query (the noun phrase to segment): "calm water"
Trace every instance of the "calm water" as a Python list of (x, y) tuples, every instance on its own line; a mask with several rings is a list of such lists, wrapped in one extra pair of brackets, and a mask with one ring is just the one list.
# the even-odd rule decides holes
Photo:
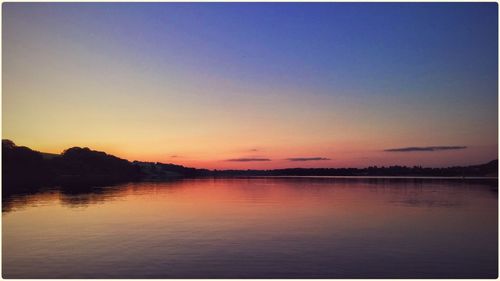
[(442, 277), (493, 278), (497, 276), (498, 254), (498, 192), (490, 184), (457, 180), (309, 179), (281, 179), (204, 179), (159, 183), (138, 183), (72, 192), (56, 189), (28, 195), (3, 198), (3, 242), (2, 269), (4, 278), (244, 278), (275, 277), (290, 278), (357, 278), (383, 277), (413, 278)]

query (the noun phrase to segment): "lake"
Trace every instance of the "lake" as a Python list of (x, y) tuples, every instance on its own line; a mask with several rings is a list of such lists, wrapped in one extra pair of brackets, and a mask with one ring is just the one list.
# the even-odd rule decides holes
[(2, 273), (4, 278), (496, 278), (498, 270), (498, 200), (497, 181), (476, 180), (410, 179), (275, 178), (244, 178), (240, 179), (194, 179), (165, 182), (144, 182), (97, 188), (81, 188), (76, 191), (65, 188), (43, 189), (36, 193), (11, 195), (3, 198), (2, 227)]

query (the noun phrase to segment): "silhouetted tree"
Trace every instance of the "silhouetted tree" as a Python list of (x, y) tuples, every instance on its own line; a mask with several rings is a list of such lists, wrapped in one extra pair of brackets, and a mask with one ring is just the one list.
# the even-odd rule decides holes
[(16, 146), (14, 142), (10, 140), (2, 140), (2, 176), (3, 192), (9, 192), (10, 190), (6, 189), (5, 186), (14, 186), (16, 187), (33, 184), (45, 181), (50, 176), (47, 172), (47, 167), (40, 152), (35, 151), (23, 146)]
[(99, 151), (94, 151), (87, 148), (74, 147), (66, 150), (60, 156), (49, 160), (54, 171), (58, 176), (58, 181), (71, 181), (75, 180), (87, 182), (88, 181), (122, 181), (138, 179), (141, 175), (140, 169), (128, 161)]

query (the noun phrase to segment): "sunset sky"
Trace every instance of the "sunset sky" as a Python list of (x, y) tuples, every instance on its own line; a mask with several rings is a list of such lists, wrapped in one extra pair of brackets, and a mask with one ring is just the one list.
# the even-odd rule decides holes
[(479, 164), (498, 158), (498, 26), (497, 3), (231, 3), (3, 3), (2, 137), (43, 152), (59, 153), (72, 146), (91, 147), (129, 160), (154, 161), (209, 168), (351, 167), (364, 167), (372, 165), (408, 165), (441, 166)]

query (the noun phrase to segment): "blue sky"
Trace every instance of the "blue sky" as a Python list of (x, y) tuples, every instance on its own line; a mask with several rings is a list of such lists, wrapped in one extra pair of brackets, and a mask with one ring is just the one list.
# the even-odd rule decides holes
[[(263, 147), (262, 157), (325, 157), (332, 161), (321, 165), (364, 165), (361, 161), (347, 160), (346, 150), (365, 155), (374, 153), (370, 163), (383, 162), (411, 163), (415, 161), (438, 165), (487, 160), (497, 155), (497, 112), (498, 56), (497, 3), (36, 3), (4, 3), (4, 71), (6, 86), (4, 90), (4, 135), (41, 149), (56, 151), (71, 143), (89, 145), (103, 149), (112, 148), (125, 157), (167, 160), (157, 155), (186, 154), (192, 163), (216, 161), (216, 154), (235, 159), (242, 147)], [(36, 118), (48, 114), (33, 101), (41, 99), (56, 106), (60, 114), (65, 114), (68, 107), (78, 108), (82, 114), (73, 118), (73, 122), (85, 122), (84, 114), (89, 111), (95, 116), (80, 135), (70, 130), (64, 120)], [(441, 160), (444, 152), (396, 157), (380, 151), (393, 147), (467, 145), (466, 151), (457, 151)], [(154, 131), (151, 140), (136, 138), (137, 147), (107, 137), (105, 128), (92, 130), (92, 122), (116, 126), (115, 134), (122, 134), (124, 139)], [(223, 146), (213, 145), (214, 155), (199, 155), (208, 148), (203, 143), (213, 143), (220, 137), (228, 139)], [(59, 143), (50, 142), (50, 130), (58, 132)], [(188, 139), (191, 150), (182, 145), (179, 134)], [(157, 147), (142, 155), (139, 149), (144, 146)], [(279, 143), (291, 139), (292, 146), (280, 148)], [(266, 126), (274, 128), (273, 132), (259, 131)], [(291, 149), (296, 150), (298, 155), (284, 155)], [(249, 142), (249, 132), (253, 132), (255, 143)], [(127, 118), (136, 115), (137, 125)], [(182, 124), (174, 129), (165, 123)], [(146, 131), (140, 124), (153, 124)], [(119, 115), (130, 122), (119, 123)]]

